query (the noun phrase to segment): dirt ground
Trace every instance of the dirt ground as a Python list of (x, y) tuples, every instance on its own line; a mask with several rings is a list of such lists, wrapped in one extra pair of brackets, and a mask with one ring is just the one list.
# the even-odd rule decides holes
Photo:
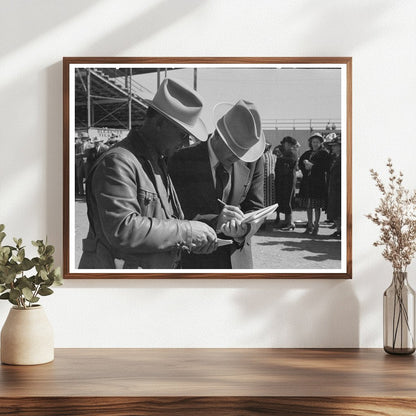
[[(296, 225), (295, 230), (286, 232), (273, 230), (273, 217), (269, 218), (264, 226), (252, 239), (252, 248), (254, 265), (254, 269), (333, 269), (340, 268), (341, 260), (341, 242), (327, 237), (335, 231), (330, 226), (324, 223), (326, 217), (322, 214), (322, 221), (318, 236), (304, 235), (306, 212), (294, 212), (294, 218)], [(88, 223), (86, 212), (86, 204), (84, 199), (77, 199), (75, 203), (75, 216), (76, 220), (75, 229), (76, 238), (75, 245), (76, 263), (78, 265), (82, 250), (82, 239), (87, 235)]]

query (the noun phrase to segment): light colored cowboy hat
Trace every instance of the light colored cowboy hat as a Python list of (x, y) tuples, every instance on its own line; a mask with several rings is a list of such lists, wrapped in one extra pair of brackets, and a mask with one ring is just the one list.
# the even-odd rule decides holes
[(315, 133), (311, 135), (308, 140), (310, 141), (314, 138), (318, 138), (322, 144), (324, 142), (324, 138), (323, 138), (322, 134), (318, 133)]
[(200, 141), (206, 141), (208, 136), (208, 132), (204, 123), (200, 117), (203, 105), (202, 97), (198, 93), (179, 81), (169, 78), (164, 79), (154, 97), (153, 100), (145, 100), (148, 105)]
[(89, 133), (83, 132), (82, 132), (79, 137), (80, 138), (82, 139), (80, 140), (89, 140), (90, 138), (88, 134)]
[[(241, 160), (245, 162), (254, 162), (260, 158), (264, 151), (266, 142), (264, 134), (262, 129), (260, 116), (254, 104), (245, 100), (239, 100), (236, 104), (229, 109), (223, 116), (219, 118), (216, 124), (216, 128), (220, 136), (234, 154)], [(226, 103), (220, 103), (222, 104), (230, 105)], [(214, 112), (217, 106), (214, 108)]]

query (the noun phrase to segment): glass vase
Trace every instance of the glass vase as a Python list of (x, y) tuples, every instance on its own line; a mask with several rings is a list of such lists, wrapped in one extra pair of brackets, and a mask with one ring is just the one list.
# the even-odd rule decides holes
[(407, 278), (407, 273), (394, 271), (393, 274), (392, 284), (385, 290), (383, 298), (384, 350), (388, 353), (393, 354), (412, 354), (415, 350), (415, 292), (408, 283)]

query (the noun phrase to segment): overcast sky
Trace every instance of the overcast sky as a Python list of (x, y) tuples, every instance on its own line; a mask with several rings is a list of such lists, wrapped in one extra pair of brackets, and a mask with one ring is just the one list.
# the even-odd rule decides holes
[[(341, 119), (341, 69), (279, 69), (275, 68), (253, 69), (213, 68), (198, 68), (198, 91), (205, 100), (205, 107), (202, 116), (210, 131), (213, 125), (212, 109), (219, 102), (229, 102), (233, 104), (242, 98), (255, 103), (263, 119)], [(181, 80), (193, 87), (193, 68), (168, 71), (169, 77)], [(155, 73), (134, 76), (135, 80), (152, 91), (156, 91), (157, 77)], [(165, 72), (161, 72), (162, 80)]]

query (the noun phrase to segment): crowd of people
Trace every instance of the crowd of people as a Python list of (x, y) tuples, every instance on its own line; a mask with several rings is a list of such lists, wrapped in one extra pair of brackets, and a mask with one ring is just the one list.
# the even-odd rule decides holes
[[(313, 133), (308, 140), (309, 149), (299, 156), (300, 145), (296, 139), (290, 136), (284, 137), (280, 144), (273, 149), (269, 148), (269, 155), (264, 157), (269, 161), (268, 169), (265, 173), (265, 192), (274, 197), (269, 198), (269, 203), (277, 202), (279, 204), (275, 223), (275, 229), (283, 231), (290, 231), (295, 229), (295, 224), (293, 220), (293, 206), (296, 200), (297, 208), (306, 211), (306, 226), (305, 233), (314, 236), (318, 235), (322, 212), (326, 212), (327, 217), (326, 221), (332, 223), (335, 230), (329, 237), (341, 239), (341, 139), (339, 134), (332, 132), (325, 136), (320, 133)], [(270, 189), (270, 180), (272, 176), (274, 180), (274, 189)], [(296, 194), (298, 177), (300, 177), (299, 189)], [(280, 218), (283, 213), (284, 219)]]
[[(253, 268), (251, 238), (263, 224), (263, 219), (246, 222), (246, 215), (265, 207), (264, 171), (269, 162), (266, 157), (266, 143), (259, 112), (254, 104), (242, 98), (217, 117), (214, 130), (209, 133), (200, 116), (204, 105), (202, 96), (181, 82), (166, 78), (161, 84), (153, 99), (147, 100), (148, 108), (142, 126), (131, 129), (127, 137), (115, 144), (98, 139), (91, 140), (85, 133), (77, 137), (75, 145), (76, 191), (81, 196), (85, 191), (89, 224), (88, 235), (83, 240), (83, 250), (79, 265), (79, 269), (168, 269), (172, 268), (195, 269), (208, 269)], [(301, 200), (308, 213), (308, 231), (317, 233), (317, 227), (312, 221), (312, 209), (319, 224), (318, 210), (331, 208), (335, 219), (337, 207), (336, 203), (325, 205), (338, 190), (333, 172), (336, 168), (328, 151), (324, 149), (322, 136), (313, 135), (310, 140), (311, 149), (297, 160), (298, 142), (293, 138), (286, 136), (275, 150), (276, 200), (279, 204), (278, 219), (282, 213), (286, 219), (277, 225), (281, 229), (293, 229), (292, 204), (298, 166), (302, 171)], [(335, 156), (335, 140), (329, 144)]]

